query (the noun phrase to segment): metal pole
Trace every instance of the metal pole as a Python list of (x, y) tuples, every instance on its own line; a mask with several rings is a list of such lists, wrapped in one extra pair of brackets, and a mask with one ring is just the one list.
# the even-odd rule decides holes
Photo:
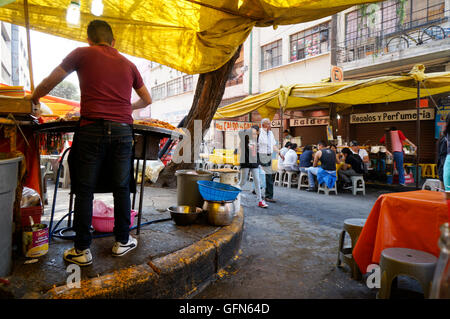
[(421, 145), (420, 140), (420, 83), (418, 80), (417, 85), (417, 94), (416, 109), (417, 113), (416, 126), (416, 137), (417, 141), (416, 160), (416, 188), (419, 188), (419, 165), (420, 149)]

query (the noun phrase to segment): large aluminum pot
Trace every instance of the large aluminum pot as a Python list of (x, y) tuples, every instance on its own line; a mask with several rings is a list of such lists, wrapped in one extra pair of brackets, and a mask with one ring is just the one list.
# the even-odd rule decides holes
[(203, 205), (203, 211), (207, 211), (208, 219), (209, 224), (216, 226), (225, 226), (231, 224), (232, 220), (234, 216), (234, 201), (224, 201), (220, 202), (210, 201), (205, 201)]

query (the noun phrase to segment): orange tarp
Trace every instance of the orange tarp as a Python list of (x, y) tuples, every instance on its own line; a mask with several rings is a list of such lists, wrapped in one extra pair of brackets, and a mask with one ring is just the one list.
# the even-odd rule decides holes
[(445, 193), (425, 190), (385, 194), (381, 195), (375, 203), (361, 233), (353, 252), (353, 257), (359, 268), (363, 274), (367, 272), (367, 266), (371, 264), (378, 264), (380, 259), (381, 253), (384, 249), (394, 247), (415, 249), (430, 253), (438, 257), (440, 252), (438, 245), (438, 241), (440, 236), (440, 231), (439, 227), (444, 223), (448, 221), (447, 208), (447, 203), (445, 199)]

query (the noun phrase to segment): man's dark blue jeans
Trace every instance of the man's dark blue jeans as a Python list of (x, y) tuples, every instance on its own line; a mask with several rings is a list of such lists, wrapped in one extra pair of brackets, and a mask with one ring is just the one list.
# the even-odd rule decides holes
[(105, 121), (101, 121), (79, 127), (77, 134), (76, 153), (77, 177), (78, 185), (75, 196), (74, 216), (75, 246), (76, 250), (83, 250), (89, 248), (92, 240), (92, 236), (90, 230), (92, 219), (93, 201), (95, 189), (99, 178), (101, 169), (108, 163), (110, 168), (110, 186), (113, 191), (114, 203), (114, 233), (116, 241), (127, 243), (129, 236), (131, 201), (130, 196), (130, 185), (132, 158), (132, 129), (129, 125)]

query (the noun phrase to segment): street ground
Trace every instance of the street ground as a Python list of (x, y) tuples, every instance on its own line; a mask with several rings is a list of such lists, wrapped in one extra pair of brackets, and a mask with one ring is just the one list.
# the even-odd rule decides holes
[[(384, 190), (366, 186), (366, 197), (361, 194), (354, 196), (349, 192), (329, 195), (312, 193), (302, 190), (275, 187), (275, 198), (278, 203), (269, 203), (269, 209), (258, 208), (255, 204), (255, 196), (249, 191), (242, 192), (241, 203), (244, 207), (245, 214), (244, 231), (240, 253), (226, 269), (219, 274), (219, 279), (197, 295), (195, 299), (215, 298), (248, 299), (259, 298), (288, 299), (295, 298), (342, 299), (352, 298), (375, 299), (377, 289), (370, 289), (365, 285), (366, 275), (361, 282), (352, 280), (348, 266), (336, 268), (338, 239), (343, 226), (343, 221), (348, 218), (367, 218), (375, 201), (381, 194), (395, 191), (395, 188)], [(398, 289), (392, 292), (392, 298), (422, 298), (418, 283), (406, 277), (400, 277), (398, 281)], [(249, 183), (245, 186), (249, 189)]]

